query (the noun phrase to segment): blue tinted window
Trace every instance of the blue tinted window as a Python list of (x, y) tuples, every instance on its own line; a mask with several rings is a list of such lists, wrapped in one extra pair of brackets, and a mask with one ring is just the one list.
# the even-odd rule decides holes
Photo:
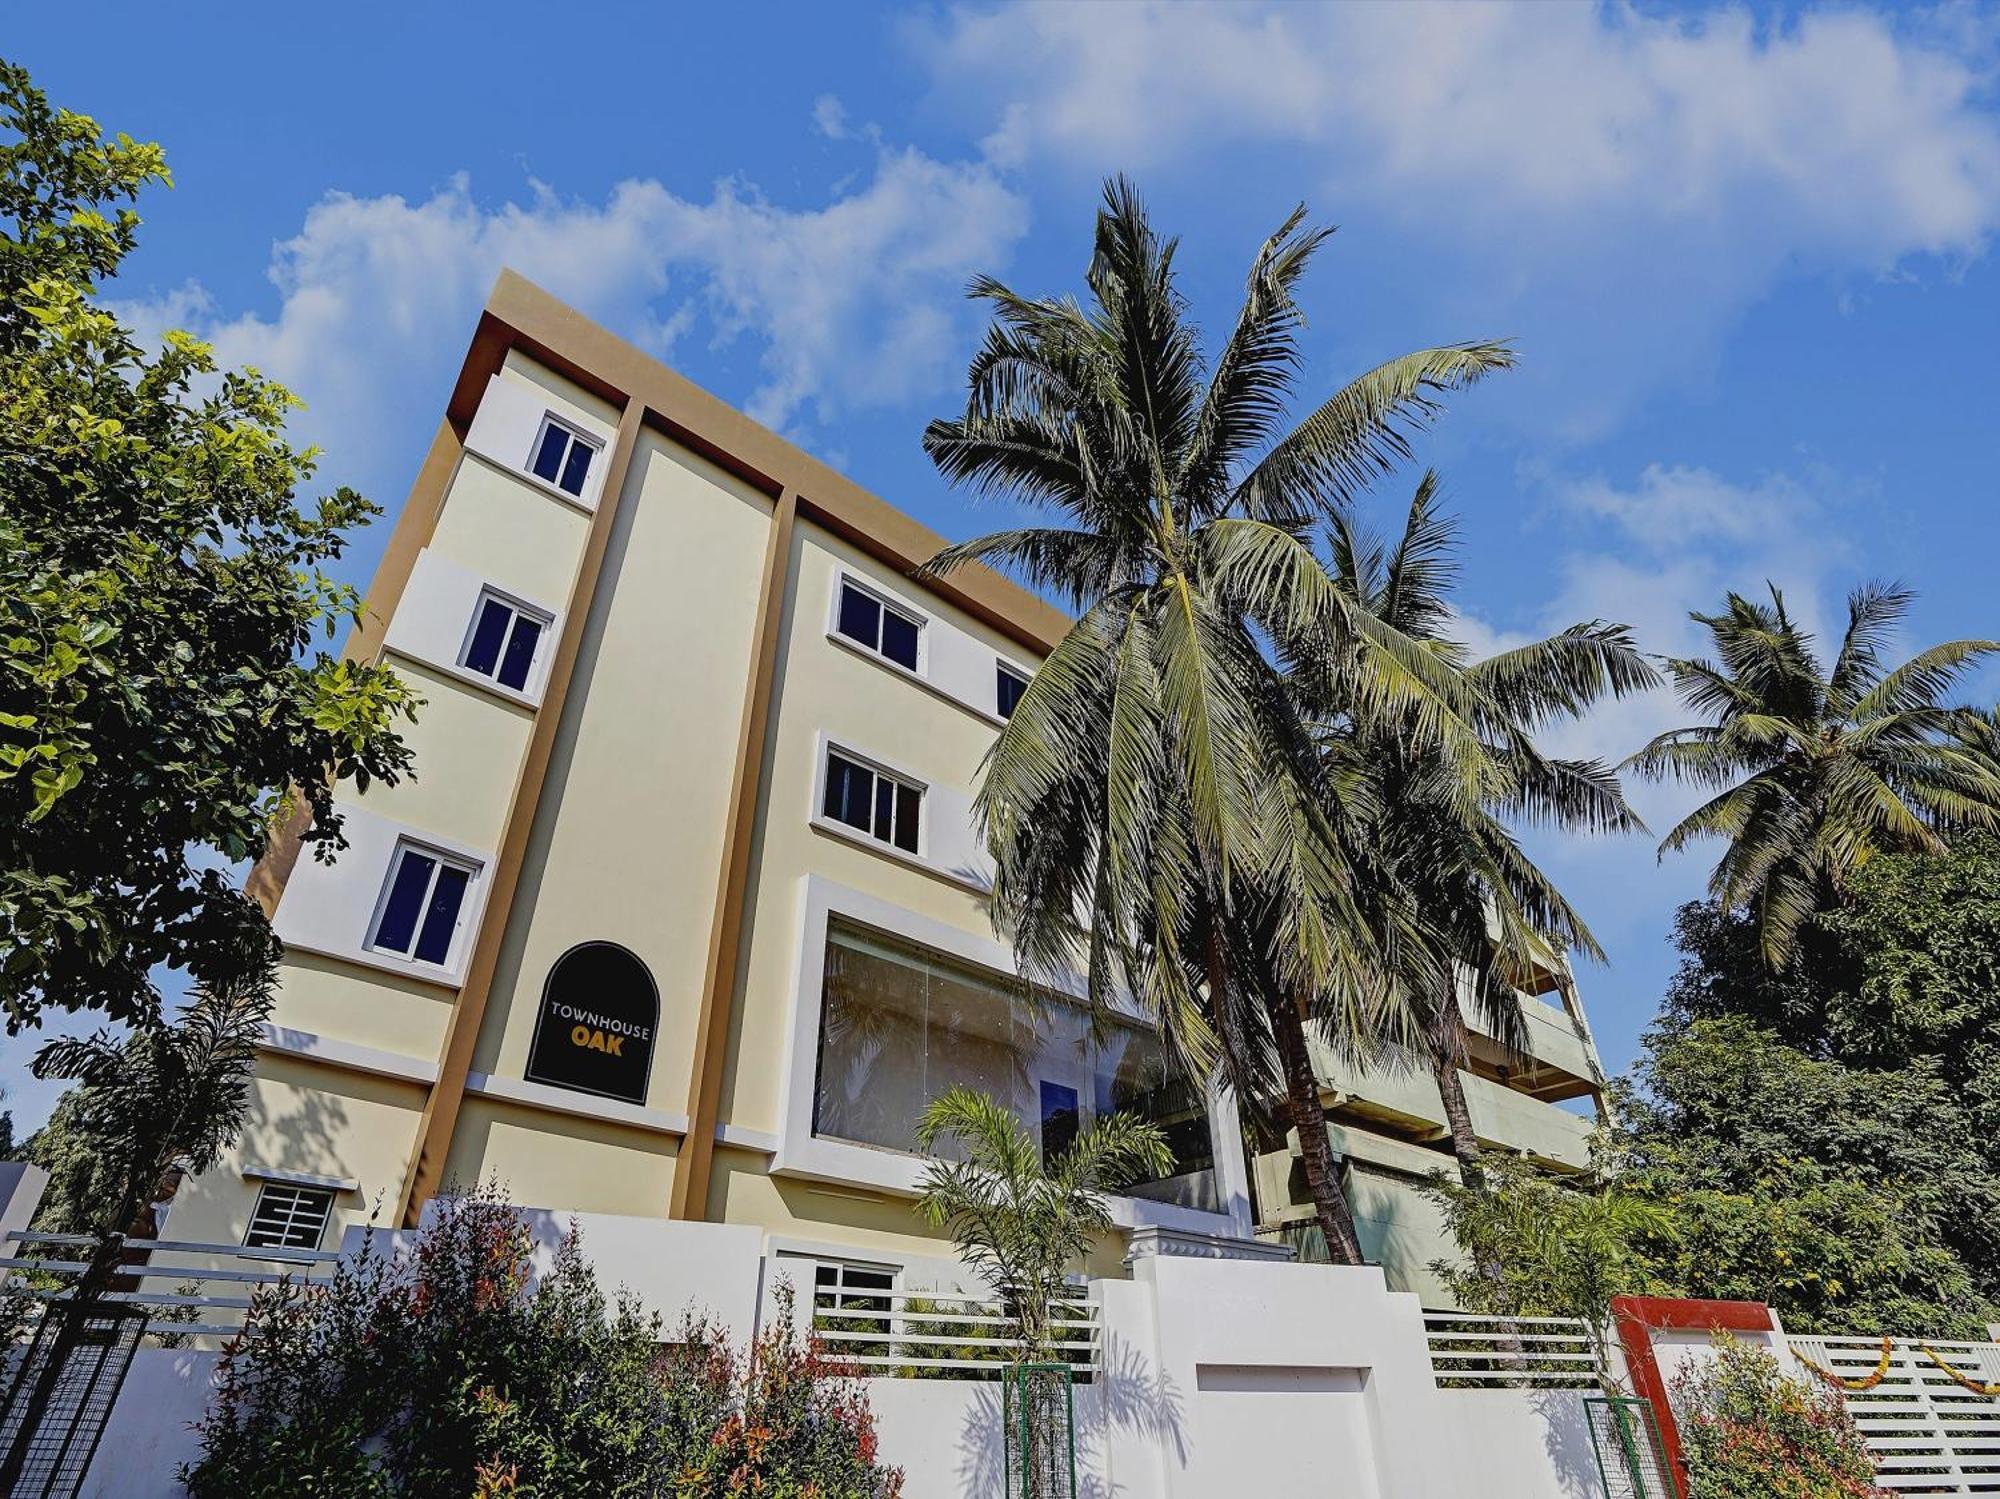
[(897, 808), (893, 842), (900, 848), (913, 854), (918, 851), (921, 792), (917, 788), (897, 783)]
[(374, 946), (401, 954), (409, 953), (436, 861), (416, 852), (405, 852), (396, 869), (390, 891), (377, 927)]
[(563, 460), (571, 436), (565, 429), (551, 422), (544, 430), (532, 467), (533, 474), (551, 483), (556, 483), (563, 469)]
[(512, 611), (498, 600), (486, 598), (481, 601), (478, 618), (465, 658), (466, 668), (483, 675), (492, 676), (501, 653)]
[(1023, 678), (1004, 665), (997, 667), (997, 714), (1004, 719), (1011, 718), (1028, 685)]
[(824, 815), (866, 832), (871, 827), (871, 805), (874, 777), (872, 772), (854, 764), (837, 755), (829, 755), (823, 811)]
[(542, 629), (540, 622), (523, 615), (517, 615), (502, 658), (499, 665), (498, 680), (504, 685), (517, 690), (523, 689), (528, 677)]
[(420, 961), (442, 964), (446, 961), (470, 874), (462, 869), (446, 866), (440, 870), (426, 908), (414, 955)]
[(571, 445), (558, 482), (559, 487), (571, 495), (580, 495), (593, 453), (591, 446), (580, 440), (574, 440)]
[(890, 610), (882, 610), (882, 636), (880, 650), (885, 657), (912, 670), (917, 669), (919, 630), (915, 622)]
[(838, 619), (838, 632), (872, 648), (878, 648), (882, 609), (878, 602), (867, 594), (851, 586), (843, 586)]
[(1041, 1139), (1042, 1157), (1045, 1164), (1050, 1164), (1070, 1148), (1077, 1136), (1080, 1126), (1077, 1091), (1073, 1088), (1043, 1080), (1039, 1085), (1041, 1112)]

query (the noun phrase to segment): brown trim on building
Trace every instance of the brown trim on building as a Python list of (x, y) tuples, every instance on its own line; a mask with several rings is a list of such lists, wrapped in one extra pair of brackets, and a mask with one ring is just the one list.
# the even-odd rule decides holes
[(423, 1202), (438, 1189), (459, 1114), (503, 939), (510, 920), (518, 881), (594, 595), (613, 527), (626, 498), (626, 482), (643, 424), (643, 408), (637, 400), (627, 403), (565, 615), (572, 625), (561, 632), (492, 871), (492, 880), (465, 976), (453, 1006), (436, 1082), (432, 1084), (406, 1172), (397, 1221), (413, 1227)]
[[(447, 492), (462, 454), (461, 432), (443, 420), (391, 532), (390, 538), (372, 579), (359, 618), (350, 629), (341, 654), (348, 660), (372, 664), (379, 656), (388, 625), (412, 573), (417, 556), (430, 541)], [(245, 892), (261, 906), (267, 919), (272, 919), (302, 848), (301, 839), (310, 822), (309, 810), (302, 805), (272, 836), (245, 883)]]
[(687, 1110), (690, 1124), (678, 1156), (668, 1209), (670, 1219), (706, 1219), (716, 1128), (743, 943), (743, 919), (777, 666), (784, 649), (783, 621), (792, 578), (791, 557), (799, 497), (788, 489), (779, 499), (767, 545), (754, 650), (739, 731), (738, 750), (697, 1023)]

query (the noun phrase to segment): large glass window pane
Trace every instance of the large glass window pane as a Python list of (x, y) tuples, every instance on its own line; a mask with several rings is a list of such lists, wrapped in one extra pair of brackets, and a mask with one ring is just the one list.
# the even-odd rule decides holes
[(424, 897), (437, 862), (425, 856), (406, 849), (397, 865), (390, 890), (378, 923), (373, 946), (400, 954), (408, 954), (424, 902)]
[(911, 670), (915, 670), (918, 662), (919, 627), (914, 621), (893, 611), (884, 609), (882, 613), (881, 653), (889, 659)]
[(838, 617), (838, 632), (874, 649), (878, 648), (882, 610), (880, 604), (872, 597), (851, 585), (843, 584)]
[(498, 679), (503, 685), (516, 690), (523, 689), (527, 681), (542, 630), (541, 622), (523, 615), (518, 615), (499, 666)]
[(1091, 1120), (1116, 1111), (1134, 1112), (1163, 1126), (1175, 1155), (1174, 1167), (1162, 1180), (1133, 1188), (1133, 1194), (1219, 1212), (1208, 1120), (1199, 1092), (1178, 1081), (1154, 1033), (1116, 1020), (1094, 1027), (1081, 1009), (1056, 999), (1031, 1004), (1016, 979), (968, 967), (936, 953), (835, 920), (827, 940), (814, 1128), (822, 1136), (913, 1153), (918, 1120), (928, 1102), (956, 1085), (984, 1093), (1038, 1130), (1045, 1159), (1065, 1149)]
[(465, 659), (465, 665), (470, 671), (489, 676), (494, 675), (513, 611), (497, 599), (485, 597), (481, 601), (477, 620)]
[(445, 866), (440, 871), (427, 905), (414, 956), (421, 961), (441, 964), (446, 961), (466, 888), (469, 882), (469, 873), (463, 869)]
[(557, 483), (570, 435), (567, 430), (552, 422), (546, 426), (531, 469), (536, 476), (550, 483)]

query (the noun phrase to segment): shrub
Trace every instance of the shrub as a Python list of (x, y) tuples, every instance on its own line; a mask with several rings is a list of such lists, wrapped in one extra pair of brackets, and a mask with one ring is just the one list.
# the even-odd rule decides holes
[(532, 1274), (533, 1234), (519, 1212), (484, 1192), (450, 1199), (412, 1252), (392, 1255), (371, 1248), (339, 1266), (329, 1283), (260, 1289), (254, 1313), (260, 1332), (232, 1342), (222, 1361), (216, 1395), (200, 1428), (203, 1457), (183, 1475), (194, 1499), (560, 1499), (586, 1495), (724, 1499), (755, 1493), (777, 1499), (897, 1499), (901, 1474), (877, 1463), (873, 1422), (863, 1393), (794, 1333), (786, 1291), (774, 1323), (740, 1359), (722, 1328), (690, 1318), (671, 1334), (626, 1297), (607, 1302), (572, 1230), (541, 1277)]
[(1866, 1499), (1886, 1493), (1876, 1485), (1874, 1465), (1839, 1395), (1830, 1389), (1786, 1376), (1770, 1353), (1725, 1337), (1718, 1339), (1715, 1358), (1690, 1366), (1675, 1384), (1674, 1397), (1687, 1471), (1688, 1499)]

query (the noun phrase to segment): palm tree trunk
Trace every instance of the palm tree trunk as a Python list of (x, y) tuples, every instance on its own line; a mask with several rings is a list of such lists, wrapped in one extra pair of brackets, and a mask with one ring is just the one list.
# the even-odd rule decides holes
[(1434, 1075), (1438, 1085), (1453, 1152), (1465, 1185), (1476, 1190), (1484, 1190), (1485, 1179), (1481, 1163), (1481, 1148), (1471, 1116), (1457, 1057), (1449, 1046), (1441, 1045), (1435, 1049), (1432, 1059)]
[(1298, 1139), (1308, 1185), (1332, 1263), (1348, 1265), (1364, 1263), (1351, 1211), (1342, 1190), (1327, 1131), (1327, 1121), (1311, 1059), (1299, 1007), (1273, 995), (1266, 1006), (1285, 1075), (1287, 1110)]

